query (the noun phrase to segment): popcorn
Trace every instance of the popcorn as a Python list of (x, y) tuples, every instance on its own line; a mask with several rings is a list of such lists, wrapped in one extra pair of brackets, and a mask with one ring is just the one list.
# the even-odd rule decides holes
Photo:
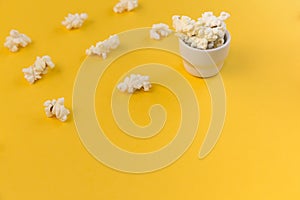
[(10, 36), (6, 37), (6, 42), (5, 40), (4, 46), (8, 48), (11, 52), (17, 52), (19, 49), (19, 47), (26, 47), (30, 42), (31, 44), (31, 39), (27, 36), (24, 34), (20, 33), (16, 30), (11, 30), (10, 32)]
[(63, 22), (62, 20), (62, 25), (64, 25), (68, 30), (73, 29), (79, 28), (83, 25), (84, 21), (88, 18), (88, 15), (85, 13), (80, 13), (82, 14), (75, 13), (77, 14), (68, 14), (68, 16), (64, 18), (66, 19)]
[(51, 100), (47, 100), (44, 104), (44, 109), (47, 117), (49, 117), (49, 118), (54, 116), (61, 121), (64, 122), (66, 121), (68, 116), (70, 113), (70, 111), (66, 108), (64, 106), (64, 98), (60, 98), (56, 100), (54, 98), (51, 102)]
[(125, 11), (130, 11), (134, 9), (138, 6), (138, 0), (120, 0), (114, 7), (113, 9), (115, 13), (121, 13)]
[(152, 87), (150, 82), (149, 81), (149, 76), (143, 76), (139, 74), (131, 74), (130, 76), (125, 78), (124, 82), (118, 84), (117, 88), (122, 92), (134, 93), (135, 91), (141, 89), (143, 86), (144, 90), (145, 91), (149, 91), (151, 87)]
[(204, 38), (205, 38), (210, 42), (212, 42), (218, 39), (218, 35), (214, 33), (213, 29), (211, 28), (205, 28), (204, 33)]
[(218, 18), (223, 21), (224, 21), (230, 17), (230, 14), (225, 12), (221, 12), (220, 16)]
[(224, 39), (223, 38), (219, 38), (218, 41), (217, 39), (215, 43), (216, 47), (219, 47), (223, 45), (224, 43)]
[(192, 47), (200, 49), (206, 49), (208, 45), (208, 40), (206, 38), (190, 37), (187, 41), (188, 44)]
[(209, 49), (215, 48), (214, 47), (214, 42), (208, 42), (207, 47)]
[(50, 57), (46, 55), (46, 56), (41, 57), (37, 57), (35, 63), (31, 66), (27, 68), (23, 68), (22, 72), (24, 73), (24, 76), (27, 81), (31, 84), (32, 84), (37, 80), (41, 79), (42, 77), (41, 75), (45, 74), (48, 72), (48, 68), (49, 68), (53, 69), (55, 66)]
[(89, 55), (95, 55), (102, 56), (103, 59), (106, 59), (107, 55), (112, 49), (116, 49), (119, 45), (120, 43), (118, 35), (113, 35), (108, 38), (108, 39), (101, 42), (98, 42), (95, 46), (93, 45), (88, 49), (86, 50), (86, 54)]
[(189, 17), (187, 16), (183, 16), (181, 17), (177, 15), (176, 15), (172, 17), (173, 23), (173, 27), (175, 28), (176, 32), (188, 32), (192, 30), (195, 24), (195, 20), (193, 20)]
[(172, 31), (170, 30), (168, 25), (161, 23), (157, 24), (153, 24), (152, 29), (150, 31), (150, 38), (157, 40), (160, 40), (162, 36), (163, 37), (167, 37)]
[(197, 21), (193, 20), (189, 17), (185, 16), (181, 16), (176, 15), (172, 17), (173, 22), (173, 26), (175, 29), (179, 38), (192, 47), (205, 50), (206, 49), (210, 49), (218, 47), (224, 45), (224, 39), (226, 32), (226, 25), (224, 21), (231, 16), (227, 13), (222, 11), (219, 17), (214, 16), (212, 12), (205, 12)]

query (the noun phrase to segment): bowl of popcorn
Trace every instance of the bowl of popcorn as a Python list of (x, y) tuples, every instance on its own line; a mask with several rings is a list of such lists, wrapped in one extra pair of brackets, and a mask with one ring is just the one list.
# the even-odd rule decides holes
[(194, 76), (204, 78), (211, 77), (217, 74), (221, 69), (228, 54), (230, 45), (231, 37), (229, 33), (226, 28), (226, 25), (224, 21), (231, 16), (225, 12), (221, 12), (220, 16), (216, 17), (212, 12), (204, 12), (201, 18), (194, 20), (187, 16), (180, 16), (176, 15), (172, 17), (173, 22), (173, 26), (179, 39), (179, 50), (181, 55), (184, 59), (183, 63), (185, 68), (188, 72)]

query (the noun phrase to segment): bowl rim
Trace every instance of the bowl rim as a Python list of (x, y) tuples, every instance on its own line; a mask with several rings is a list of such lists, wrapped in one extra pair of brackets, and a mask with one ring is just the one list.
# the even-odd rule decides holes
[(227, 47), (227, 45), (228, 47), (231, 41), (231, 36), (228, 30), (226, 30), (225, 37), (226, 35), (226, 40), (224, 44), (221, 46), (216, 48), (210, 49), (206, 49), (204, 50), (192, 47), (185, 43), (182, 39), (178, 38), (180, 43), (187, 47), (187, 48), (195, 51), (206, 52), (211, 52), (220, 50)]

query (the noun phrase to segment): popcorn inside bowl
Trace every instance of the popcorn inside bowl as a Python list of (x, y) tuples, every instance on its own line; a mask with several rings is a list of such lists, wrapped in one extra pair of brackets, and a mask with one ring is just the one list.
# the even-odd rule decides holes
[(205, 50), (206, 49), (211, 49), (216, 48), (221, 46), (225, 43), (226, 39), (225, 35), (227, 30), (226, 25), (224, 21), (231, 16), (227, 13), (222, 11), (219, 17), (214, 16), (212, 12), (203, 13), (201, 18), (194, 20), (187, 16), (180, 16), (176, 15), (172, 17), (173, 22), (173, 26), (179, 38), (183, 40), (185, 43), (194, 48)]

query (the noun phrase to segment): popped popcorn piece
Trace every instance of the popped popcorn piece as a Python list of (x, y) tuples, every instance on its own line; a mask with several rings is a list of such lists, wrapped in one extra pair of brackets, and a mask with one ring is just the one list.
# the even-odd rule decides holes
[(6, 36), (6, 42), (5, 40), (4, 46), (8, 48), (11, 52), (16, 52), (18, 51), (20, 47), (25, 47), (32, 42), (31, 41), (31, 40), (27, 35), (20, 33), (16, 30), (12, 30), (11, 29), (10, 34), (7, 38)]
[(208, 42), (207, 47), (209, 49), (215, 48), (214, 47), (214, 42)]
[(176, 15), (172, 17), (173, 21), (173, 26), (175, 29), (179, 38), (192, 47), (205, 50), (206, 49), (210, 49), (218, 47), (224, 45), (224, 39), (226, 32), (226, 25), (224, 21), (231, 16), (227, 13), (222, 11), (219, 17), (214, 16), (212, 12), (205, 12), (197, 21), (193, 20), (189, 17), (185, 16), (181, 16)]
[(190, 37), (186, 42), (192, 47), (200, 49), (207, 49), (208, 44), (208, 40), (205, 38), (194, 37)]
[(68, 16), (64, 18), (66, 19), (63, 22), (62, 20), (62, 25), (64, 25), (68, 30), (73, 29), (75, 29), (80, 28), (88, 17), (89, 16), (85, 13), (81, 13), (81, 14), (76, 13), (74, 14), (68, 14)]
[(220, 16), (218, 18), (223, 21), (224, 21), (230, 17), (230, 14), (226, 12), (221, 12)]
[(177, 15), (176, 15), (172, 17), (173, 23), (173, 27), (175, 28), (176, 32), (187, 32), (191, 31), (194, 27), (195, 23), (195, 20), (193, 20), (189, 17), (187, 16), (183, 16), (181, 17)]
[(117, 87), (121, 92), (125, 92), (127, 91), (129, 93), (133, 93), (137, 90), (141, 89), (143, 86), (144, 91), (149, 91), (152, 86), (150, 82), (149, 81), (149, 76), (143, 76), (139, 74), (131, 74), (130, 76), (125, 78), (124, 82), (119, 83)]
[(53, 99), (54, 100), (48, 100), (45, 102), (44, 103), (44, 109), (47, 117), (49, 117), (49, 118), (54, 116), (61, 121), (64, 122), (66, 121), (68, 116), (70, 113), (70, 112), (66, 107), (65, 109), (64, 102), (64, 98), (58, 98), (57, 100)]
[(95, 55), (102, 56), (103, 59), (106, 59), (107, 55), (112, 49), (116, 49), (119, 46), (120, 42), (118, 35), (115, 34), (115, 35), (110, 36), (109, 38), (101, 42), (98, 42), (95, 46), (93, 45), (88, 49), (86, 50), (86, 54), (89, 55)]
[(31, 84), (32, 84), (37, 80), (41, 79), (42, 77), (41, 75), (45, 74), (48, 72), (48, 68), (49, 68), (53, 69), (55, 66), (50, 57), (46, 55), (46, 56), (41, 57), (37, 57), (35, 63), (31, 66), (27, 68), (23, 68), (22, 71), (24, 74), (24, 78)]
[(150, 31), (150, 38), (157, 40), (160, 40), (162, 36), (163, 37), (167, 37), (172, 31), (169, 28), (169, 26), (163, 23), (158, 23), (160, 24), (153, 24), (152, 29)]
[(202, 18), (198, 18), (198, 22), (199, 20), (204, 26), (212, 28), (217, 27), (221, 27), (226, 28), (226, 24), (223, 22), (231, 16), (229, 14), (225, 12), (221, 12), (220, 16), (218, 17), (214, 16), (212, 12), (206, 12), (202, 14)]
[(216, 47), (219, 47), (223, 45), (224, 43), (224, 39), (223, 38), (219, 38), (215, 43)]
[(130, 11), (134, 9), (138, 6), (138, 0), (121, 0), (114, 6), (113, 11), (116, 13), (121, 13), (125, 11)]

